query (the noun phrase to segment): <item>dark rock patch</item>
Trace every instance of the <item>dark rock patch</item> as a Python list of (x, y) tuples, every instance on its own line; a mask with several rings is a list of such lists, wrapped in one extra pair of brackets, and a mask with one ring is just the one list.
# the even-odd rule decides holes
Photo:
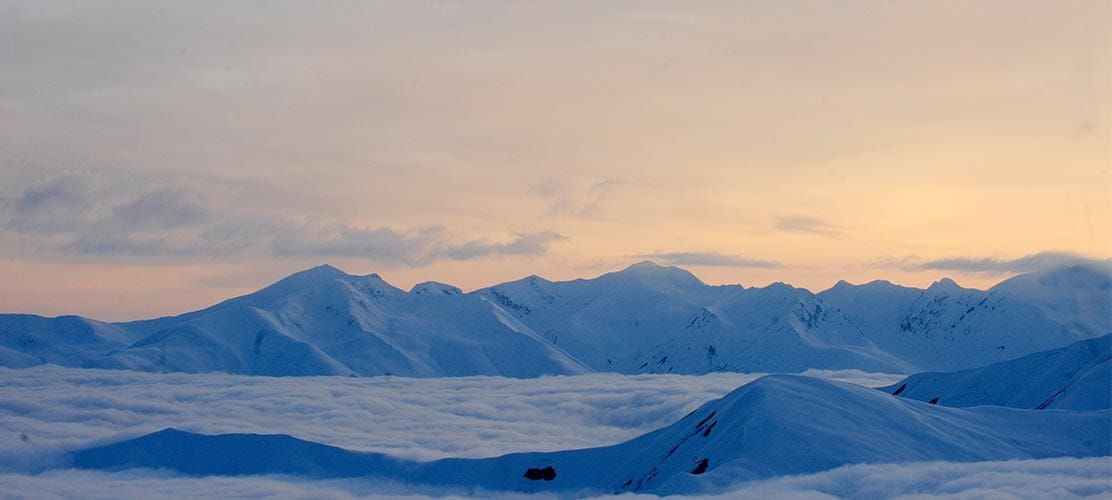
[(936, 397), (932, 399), (928, 402), (928, 403), (932, 405), (936, 405), (938, 403), (939, 399), (940, 398)]
[(554, 480), (557, 475), (555, 469), (551, 466), (547, 466), (543, 468), (530, 468), (522, 475), (527, 479), (534, 481), (539, 480), (550, 481)]
[(696, 465), (694, 469), (690, 471), (690, 474), (695, 475), (699, 475), (705, 473), (709, 466), (709, 458), (702, 458)]
[(905, 383), (900, 386), (897, 390), (892, 393), (894, 396), (898, 396), (907, 388), (907, 384)]
[(708, 421), (715, 416), (716, 412), (712, 410), (712, 412), (700, 421), (697, 424), (697, 429), (701, 430), (707, 422)]

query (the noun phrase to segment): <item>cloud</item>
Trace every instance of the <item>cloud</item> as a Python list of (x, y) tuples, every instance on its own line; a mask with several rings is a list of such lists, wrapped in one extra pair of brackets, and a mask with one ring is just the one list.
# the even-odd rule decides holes
[(418, 262), (433, 244), (441, 238), (442, 229), (433, 227), (410, 232), (402, 232), (389, 228), (376, 228), (370, 229), (356, 228), (341, 224), (319, 225), (305, 224), (289, 228), (278, 233), (270, 242), (267, 249), (271, 255), (282, 257), (351, 257), (372, 259), (387, 263), (403, 263), (414, 264)]
[(731, 255), (714, 252), (661, 252), (657, 253), (642, 254), (637, 257), (661, 262), (668, 265), (685, 266), (739, 267), (744, 268), (773, 268), (782, 266), (779, 262), (767, 260), (747, 258), (737, 255)]
[(553, 231), (517, 234), (505, 243), (479, 239), (456, 242), (441, 226), (405, 230), (386, 227), (359, 227), (339, 222), (304, 221), (252, 210), (236, 190), (218, 180), (171, 178), (156, 180), (104, 172), (76, 171), (62, 173), (29, 185), (0, 210), (5, 230), (43, 238), (42, 247), (65, 255), (104, 258), (136, 258), (177, 259), (258, 256), (311, 258), (346, 257), (372, 260), (387, 264), (424, 265), (437, 260), (470, 260), (508, 256), (533, 256), (545, 254), (553, 243), (568, 239)]
[(129, 201), (112, 208), (113, 213), (120, 222), (135, 227), (148, 227), (169, 228), (195, 225), (210, 219), (211, 215), (200, 195), (180, 188), (159, 188), (142, 194)]
[(968, 273), (1002, 274), (1031, 272), (1071, 265), (1084, 265), (1100, 267), (1108, 269), (1112, 264), (1112, 259), (1095, 259), (1068, 252), (1045, 251), (1013, 259), (1008, 259), (993, 257), (953, 257), (940, 259), (924, 260), (917, 257), (907, 257), (899, 259), (883, 259), (873, 263), (878, 267), (893, 267), (911, 270), (945, 270)]
[[(819, 473), (713, 487), (714, 493), (666, 497), (678, 499), (788, 498), (799, 499), (866, 498), (918, 499), (938, 498), (959, 499), (1002, 498), (1017, 499), (1065, 498), (1100, 499), (1112, 494), (1112, 483), (1108, 473), (1112, 460), (1108, 457), (1093, 457), (960, 463), (942, 462), (847, 466)], [(209, 477), (187, 477), (164, 472), (131, 470), (116, 472), (76, 470), (51, 470), (38, 475), (0, 474), (0, 486), (4, 491), (31, 492), (47, 497), (68, 498), (191, 498), (195, 497), (244, 498), (280, 497), (287, 498), (439, 498), (451, 495), (460, 498), (560, 498), (556, 495), (489, 492), (478, 490), (410, 485), (394, 482), (361, 479), (315, 480), (281, 476)], [(657, 496), (627, 494), (619, 497), (600, 496), (588, 498), (626, 498), (653, 499)]]
[[(453, 456), (481, 457), (528, 450), (540, 451), (613, 444), (673, 422), (706, 401), (716, 398), (757, 377), (745, 374), (719, 374), (703, 377), (679, 376), (624, 376), (612, 374), (526, 379), (471, 377), (435, 379), (388, 377), (360, 378), (334, 377), (277, 378), (208, 374), (161, 374), (42, 366), (19, 370), (0, 370), (0, 470), (26, 470), (64, 449), (74, 449), (126, 435), (133, 436), (171, 426), (204, 433), (240, 432), (285, 433), (304, 439), (354, 449), (377, 451), (415, 459), (432, 459)], [(18, 438), (22, 433), (30, 436), (26, 443)], [(418, 421), (421, 432), (413, 432)]]
[(841, 238), (843, 235), (841, 229), (825, 220), (818, 217), (793, 215), (795, 216), (783, 216), (778, 219), (776, 224), (776, 228), (782, 231), (822, 236), (830, 238)]
[[(259, 377), (218, 374), (161, 374), (114, 370), (87, 370), (46, 365), (18, 370), (0, 368), (0, 466), (0, 471), (29, 470), (63, 450), (80, 448), (126, 436), (132, 437), (171, 426), (195, 432), (212, 433), (242, 432), (284, 433), (316, 442), (422, 460), (449, 457), (489, 457), (517, 451), (547, 451), (614, 444), (675, 422), (693, 409), (756, 378), (759, 374), (718, 373), (704, 376), (599, 374), (521, 379), (494, 377), (422, 378), (382, 377)], [(884, 386), (903, 378), (851, 371), (823, 371), (821, 377)], [(420, 432), (414, 432), (414, 422), (419, 422)]]
[(532, 196), (551, 199), (546, 214), (554, 216), (567, 216), (583, 218), (597, 218), (601, 213), (603, 204), (616, 189), (625, 183), (621, 180), (612, 178), (596, 182), (585, 188), (570, 188), (557, 181), (550, 180), (532, 185), (526, 193)]
[(516, 235), (514, 239), (505, 243), (492, 243), (485, 240), (476, 240), (442, 249), (432, 256), (441, 256), (455, 260), (470, 260), (485, 257), (510, 256), (516, 255), (533, 256), (545, 254), (553, 242), (567, 241), (567, 237), (558, 233), (549, 231)]
[(66, 174), (32, 183), (18, 195), (8, 209), (8, 219), (4, 227), (17, 232), (47, 234), (69, 230), (82, 222), (85, 217), (83, 213), (89, 210), (91, 186), (86, 176)]
[[(583, 376), (524, 379), (473, 377), (431, 379), (388, 377), (360, 378), (334, 377), (277, 378), (211, 374), (164, 374), (42, 366), (23, 370), (0, 369), (0, 491), (31, 492), (41, 496), (105, 498), (282, 496), (299, 498), (346, 497), (372, 494), (489, 497), (481, 491), (451, 490), (367, 480), (314, 481), (280, 476), (195, 478), (150, 471), (99, 472), (71, 470), (32, 472), (57, 463), (61, 452), (114, 441), (171, 426), (202, 433), (250, 432), (281, 433), (347, 448), (387, 453), (411, 459), (429, 460), (452, 456), (487, 457), (528, 450), (547, 451), (614, 444), (674, 422), (695, 408), (756, 378), (758, 374), (719, 373), (705, 376), (592, 374)], [(727, 466), (700, 477), (701, 494), (730, 498), (883, 498), (946, 495), (961, 499), (991, 496), (1043, 498), (1070, 496), (1105, 498), (1112, 487), (1108, 474), (1110, 457), (969, 463), (942, 462), (849, 466), (818, 473), (737, 484)], [(812, 375), (885, 386), (901, 378), (853, 371), (815, 371)]]
[[(707, 487), (716, 491), (713, 495), (687, 497), (692, 498), (811, 498), (819, 499), (842, 498), (940, 498), (963, 499), (996, 498), (1104, 498), (1112, 491), (1112, 479), (1109, 475), (1112, 457), (1095, 457), (1086, 459), (1068, 458), (961, 463), (957, 462), (924, 462), (901, 464), (853, 465), (813, 474), (785, 477), (726, 486), (721, 484)], [(712, 481), (729, 481), (729, 469), (720, 469), (706, 477)]]
[(271, 254), (280, 257), (346, 257), (371, 259), (385, 263), (402, 263), (413, 266), (417, 266), (440, 260), (470, 260), (508, 256), (535, 256), (547, 253), (552, 243), (567, 240), (565, 236), (549, 231), (516, 235), (509, 242), (492, 242), (482, 239), (456, 244), (448, 241), (442, 228), (432, 227), (412, 232), (400, 232), (389, 228), (369, 229), (354, 228), (343, 225), (320, 226), (301, 226), (280, 232), (270, 243), (268, 249)]

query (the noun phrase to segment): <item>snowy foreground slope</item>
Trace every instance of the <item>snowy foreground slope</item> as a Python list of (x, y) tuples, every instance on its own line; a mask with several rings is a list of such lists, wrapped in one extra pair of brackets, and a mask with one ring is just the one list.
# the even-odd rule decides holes
[(761, 288), (707, 285), (685, 270), (643, 263), (593, 279), (553, 282), (534, 276), (465, 294), (450, 285), (428, 282), (403, 292), (375, 275), (353, 276), (326, 265), (297, 273), (257, 292), (179, 316), (125, 323), (105, 323), (78, 317), (47, 318), (14, 314), (0, 314), (0, 365), (18, 368), (50, 363), (66, 366), (165, 372), (219, 372), (260, 375), (400, 375), (424, 377), (482, 375), (521, 377), (595, 372), (700, 374), (719, 371), (758, 372), (799, 372), (809, 369), (851, 369), (895, 373), (959, 370), (986, 365), (1112, 333), (1112, 275), (1104, 268), (1073, 266), (1012, 278), (987, 291), (965, 289), (946, 279), (924, 290), (878, 282), (857, 286), (843, 283), (819, 294), (780, 283)]
[(315, 478), (372, 477), (418, 484), (471, 486), (498, 491), (582, 491), (611, 492), (642, 491), (673, 493), (697, 490), (702, 481), (741, 480), (820, 471), (854, 463), (889, 463), (930, 460), (975, 461), (1073, 456), (1077, 458), (1112, 454), (1112, 411), (1038, 411), (991, 407), (964, 409), (948, 408), (900, 398), (866, 387), (800, 376), (778, 375), (764, 377), (706, 404), (674, 424), (617, 445), (589, 449), (542, 453), (522, 453), (483, 459), (447, 459), (430, 462), (411, 462), (380, 454), (352, 451), (280, 435), (234, 434), (210, 436), (169, 429), (119, 443), (73, 452), (71, 465), (91, 469), (152, 468), (167, 469), (193, 475), (296, 474)]
[(1079, 342), (1063, 348), (1046, 351), (976, 369), (945, 373), (925, 373), (917, 374), (882, 390), (907, 398), (923, 401), (936, 400), (937, 404), (955, 407), (989, 405), (1033, 409), (1066, 409), (1083, 410), (1112, 408), (1112, 334)]

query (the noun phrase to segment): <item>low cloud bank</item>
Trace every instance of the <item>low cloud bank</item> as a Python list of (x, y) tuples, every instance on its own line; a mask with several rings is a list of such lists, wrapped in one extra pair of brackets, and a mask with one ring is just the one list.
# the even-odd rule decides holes
[[(878, 498), (907, 499), (943, 498), (956, 499), (1004, 498), (1011, 499), (1080, 498), (1107, 498), (1112, 492), (1112, 456), (1081, 459), (1073, 458), (967, 463), (943, 462), (849, 466), (809, 475), (791, 476), (762, 481), (725, 485), (706, 495), (668, 497), (682, 499), (786, 498), (827, 500), (835, 498), (866, 499)], [(511, 494), (457, 488), (451, 489), (358, 479), (317, 481), (275, 476), (236, 477), (186, 477), (151, 471), (101, 472), (77, 470), (57, 470), (35, 475), (0, 473), (0, 492), (32, 492), (42, 498), (265, 498), (309, 498), (336, 499), (359, 498), (515, 498), (548, 499), (556, 496)], [(619, 498), (654, 499), (659, 497), (648, 495), (626, 495)]]
[[(684, 498), (812, 498), (816, 499), (847, 498), (871, 499), (876, 498), (908, 499), (921, 498), (977, 499), (990, 498), (1042, 499), (1049, 498), (1107, 498), (1112, 491), (1112, 457), (1070, 458), (965, 463), (953, 462), (926, 462), (902, 464), (853, 465), (809, 475), (791, 476), (724, 487), (716, 495)], [(719, 476), (729, 476), (728, 471), (722, 470)]]
[[(723, 373), (704, 376), (591, 374), (582, 376), (515, 379), (496, 377), (469, 377), (440, 379), (315, 377), (279, 378), (208, 374), (161, 374), (42, 366), (23, 370), (0, 369), (0, 470), (34, 470), (51, 464), (62, 452), (148, 433), (168, 427), (209, 434), (236, 432), (279, 433), (350, 449), (382, 452), (406, 458), (428, 460), (449, 457), (485, 457), (520, 451), (548, 451), (614, 444), (672, 423), (704, 403), (754, 379), (759, 375)], [(900, 376), (831, 371), (815, 375), (877, 386), (894, 383)]]
[[(311, 377), (289, 378), (143, 373), (44, 366), (21, 370), (0, 369), (0, 491), (26, 493), (45, 498), (256, 497), (317, 498), (461, 496), (491, 498), (499, 495), (472, 489), (448, 489), (360, 479), (316, 481), (287, 477), (184, 477), (163, 472), (139, 471), (110, 472), (63, 470), (28, 473), (56, 463), (62, 451), (141, 434), (169, 426), (205, 433), (242, 432), (281, 433), (353, 449), (377, 451), (420, 460), (455, 456), (480, 457), (526, 450), (554, 450), (612, 444), (671, 423), (696, 407), (760, 376), (755, 374), (716, 374), (705, 376), (599, 374), (531, 379), (476, 377), (441, 379)], [(1112, 457), (969, 463), (943, 462), (849, 466), (814, 474), (743, 483), (734, 483), (727, 467), (708, 475), (703, 498), (1106, 498), (1112, 491)], [(875, 386), (894, 383), (900, 376), (849, 371), (814, 371), (809, 375)]]

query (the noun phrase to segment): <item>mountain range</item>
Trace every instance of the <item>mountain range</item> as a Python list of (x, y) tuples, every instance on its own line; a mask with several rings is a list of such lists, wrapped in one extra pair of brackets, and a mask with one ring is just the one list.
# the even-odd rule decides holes
[(941, 372), (976, 368), (1112, 333), (1112, 271), (1099, 267), (1076, 265), (1017, 276), (986, 290), (966, 289), (946, 278), (925, 289), (903, 287), (881, 280), (857, 286), (842, 282), (818, 294), (782, 283), (749, 288), (738, 285), (708, 286), (686, 270), (644, 262), (591, 279), (551, 281), (535, 276), (466, 293), (451, 284), (424, 282), (405, 292), (376, 275), (354, 276), (325, 265), (294, 274), (258, 291), (179, 316), (112, 324), (75, 316), (51, 318), (22, 314), (0, 314), (0, 365), (17, 368), (49, 363), (67, 366), (167, 372), (218, 372), (278, 376), (313, 375), (398, 375), (424, 377), (482, 375), (529, 377), (597, 372), (699, 374), (718, 371), (799, 372), (809, 369), (855, 369), (894, 373)]

